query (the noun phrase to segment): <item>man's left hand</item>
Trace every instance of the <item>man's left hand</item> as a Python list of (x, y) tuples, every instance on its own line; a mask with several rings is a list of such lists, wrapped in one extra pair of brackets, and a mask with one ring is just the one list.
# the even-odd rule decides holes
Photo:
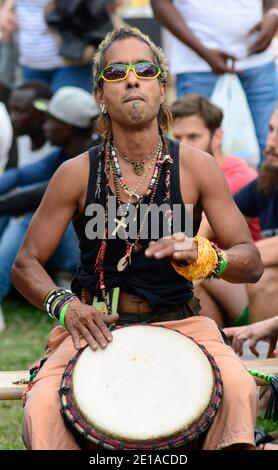
[(278, 17), (275, 15), (266, 15), (263, 20), (263, 21), (259, 23), (253, 28), (249, 31), (248, 36), (256, 32), (260, 32), (254, 44), (250, 46), (248, 51), (249, 55), (262, 52), (269, 46), (274, 35), (277, 29), (278, 23)]
[(197, 247), (193, 242), (193, 238), (189, 238), (183, 233), (177, 233), (171, 236), (164, 237), (155, 242), (154, 241), (150, 242), (148, 249), (144, 252), (147, 257), (152, 257), (156, 259), (162, 259), (166, 257), (170, 257), (174, 261), (180, 263), (191, 264), (195, 262), (197, 258), (198, 254)]

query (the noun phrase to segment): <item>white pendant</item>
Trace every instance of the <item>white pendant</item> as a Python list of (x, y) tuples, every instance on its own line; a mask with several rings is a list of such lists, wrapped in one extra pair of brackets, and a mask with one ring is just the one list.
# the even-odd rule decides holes
[(117, 265), (117, 270), (120, 272), (125, 270), (128, 264), (128, 258), (126, 255), (122, 257), (119, 261)]

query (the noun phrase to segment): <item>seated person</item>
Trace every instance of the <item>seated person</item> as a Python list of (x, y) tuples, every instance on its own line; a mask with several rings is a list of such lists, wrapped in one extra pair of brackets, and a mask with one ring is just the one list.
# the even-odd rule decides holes
[[(242, 214), (247, 217), (259, 217), (261, 227), (262, 239), (256, 242), (265, 268), (263, 276), (257, 284), (255, 289), (248, 283), (244, 285), (228, 284), (222, 281), (204, 282), (198, 285), (196, 293), (200, 298), (205, 312), (210, 312), (214, 318), (219, 318), (219, 326), (230, 323), (239, 326), (243, 324), (256, 322), (278, 315), (278, 246), (277, 242), (278, 228), (278, 114), (277, 107), (269, 121), (269, 131), (266, 144), (265, 157), (265, 162), (260, 168), (258, 178), (250, 183), (235, 195), (234, 199)], [(200, 227), (199, 234), (210, 238), (214, 237), (206, 220)], [(223, 316), (224, 311), (228, 316), (224, 324)]]
[[(104, 139), (103, 145), (89, 150), (63, 164), (54, 175), (28, 231), (13, 268), (13, 283), (32, 304), (47, 311), (61, 323), (50, 332), (49, 343), (52, 352), (28, 388), (25, 401), (23, 438), (28, 449), (79, 450), (80, 445), (63, 421), (58, 391), (62, 376), (69, 361), (82, 346), (89, 345), (93, 354), (101, 354), (100, 348), (110, 348), (113, 338), (108, 326), (115, 322), (122, 326), (128, 316), (130, 323), (162, 323), (165, 328), (174, 329), (192, 337), (212, 354), (220, 370), (224, 385), (223, 401), (202, 443), (202, 449), (254, 449), (254, 423), (257, 411), (257, 395), (255, 383), (231, 348), (225, 344), (216, 325), (211, 319), (199, 316), (191, 280), (217, 274), (230, 282), (257, 282), (262, 274), (262, 264), (246, 223), (232, 199), (224, 177), (214, 159), (209, 155), (165, 137), (164, 131), (169, 129), (170, 114), (165, 102), (166, 95), (167, 67), (164, 55), (148, 38), (135, 28), (127, 26), (110, 33), (101, 44), (94, 58), (94, 80), (96, 97), (102, 109), (99, 123)], [(67, 226), (72, 219), (80, 239), (81, 263), (72, 285), (73, 292), (64, 293), (45, 272), (44, 265), (55, 250)], [(177, 204), (184, 212), (187, 204), (194, 208), (195, 219), (199, 221), (204, 210), (225, 250), (216, 250), (208, 240), (186, 236), (186, 221), (182, 220), (181, 233), (175, 232), (171, 209), (166, 211), (167, 226), (164, 231), (158, 212), (154, 221), (151, 212), (154, 200), (156, 209), (170, 201)], [(98, 237), (88, 239), (89, 228), (88, 209), (102, 208), (105, 217), (96, 217), (96, 224), (104, 228)], [(147, 206), (148, 211), (138, 231), (137, 217), (127, 232), (125, 203), (132, 204), (140, 217)], [(118, 216), (110, 228), (110, 201), (116, 197), (119, 208)], [(112, 293), (116, 288), (120, 289), (116, 314), (112, 313), (114, 302), (106, 293)], [(107, 314), (92, 306), (92, 299), (99, 296), (105, 305)], [(154, 240), (149, 231), (155, 224), (158, 229)], [(226, 228), (218, 214), (224, 214), (227, 222)], [(136, 227), (135, 239), (130, 235)]]

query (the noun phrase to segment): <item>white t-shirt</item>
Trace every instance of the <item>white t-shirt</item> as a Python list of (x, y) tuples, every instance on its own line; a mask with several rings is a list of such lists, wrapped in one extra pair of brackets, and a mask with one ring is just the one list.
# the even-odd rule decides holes
[(8, 158), (8, 153), (11, 146), (13, 133), (10, 118), (4, 103), (0, 102), (0, 174), (4, 171)]
[[(248, 48), (255, 40), (258, 32), (248, 38), (247, 34), (254, 26), (262, 20), (263, 14), (263, 0), (174, 0), (174, 4), (190, 29), (206, 47), (218, 49), (231, 53), (240, 59), (235, 64), (236, 69), (240, 69), (244, 70), (271, 62), (273, 59), (273, 53), (270, 48), (261, 53), (252, 55), (247, 58), (247, 52)], [(169, 59), (171, 72), (175, 74), (189, 72), (202, 72), (211, 70), (209, 64), (190, 48), (174, 37), (172, 37), (171, 57)]]
[(18, 30), (19, 60), (20, 64), (30, 68), (44, 70), (56, 68), (63, 65), (63, 59), (59, 56), (57, 47), (52, 36), (47, 27), (44, 17), (44, 8), (48, 0), (16, 0), (16, 8), (15, 10), (19, 25)]
[(50, 154), (55, 148), (51, 146), (50, 142), (46, 142), (41, 148), (36, 150), (32, 150), (32, 146), (30, 137), (26, 135), (17, 138), (18, 162), (18, 167), (24, 166), (28, 164), (34, 163), (42, 158), (43, 158)]

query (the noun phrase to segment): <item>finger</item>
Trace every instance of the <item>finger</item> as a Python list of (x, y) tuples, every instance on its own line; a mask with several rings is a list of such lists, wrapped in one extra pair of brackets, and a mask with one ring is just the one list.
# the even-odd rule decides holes
[(241, 356), (243, 352), (243, 348), (242, 348), (244, 340), (241, 339), (237, 336), (236, 335), (233, 339), (232, 346), (236, 353), (240, 355)]
[(102, 317), (94, 318), (94, 322), (97, 328), (96, 332), (94, 336), (96, 340), (100, 342), (101, 347), (106, 347), (108, 343), (112, 341), (113, 337), (109, 329), (104, 321)]
[(251, 35), (256, 32), (259, 31), (260, 31), (261, 28), (261, 24), (263, 23), (260, 22), (258, 23), (247, 32), (247, 36)]
[[(184, 233), (180, 232), (176, 232), (178, 233), (173, 234), (173, 238), (179, 241), (185, 241), (187, 238)], [(192, 240), (191, 238), (191, 242), (192, 244)]]
[(160, 243), (157, 242), (154, 246), (148, 248), (145, 252), (146, 256), (151, 257), (160, 257), (160, 253), (164, 251), (165, 250), (170, 253), (172, 254), (174, 251), (174, 244), (175, 244), (174, 240), (163, 240), (162, 238)]
[(257, 340), (255, 339), (249, 341), (249, 348), (253, 354), (257, 357), (259, 357), (259, 353), (256, 348)]
[(229, 337), (232, 338), (239, 332), (239, 328), (242, 328), (240, 327), (227, 327), (223, 329), (224, 333)]
[(99, 344), (94, 338), (91, 333), (86, 327), (82, 325), (82, 327), (80, 328), (82, 335), (86, 341), (93, 351), (95, 351), (98, 349), (99, 345)]
[(269, 341), (269, 345), (267, 357), (270, 358), (268, 357), (273, 357), (273, 351), (275, 350), (276, 344), (276, 338), (271, 338)]
[(117, 313), (114, 314), (106, 315), (107, 314), (103, 315), (103, 320), (106, 324), (111, 325), (114, 323), (116, 323), (119, 319), (119, 314)]
[(183, 251), (175, 252), (177, 251), (175, 251), (172, 256), (172, 258), (176, 261), (186, 263), (187, 261), (186, 257), (186, 253)]
[(169, 245), (171, 246), (168, 246), (155, 252), (153, 256), (156, 259), (162, 259), (168, 257), (172, 257), (175, 251), (174, 245)]
[(175, 251), (183, 251), (195, 249), (197, 253), (197, 248), (192, 241), (192, 239), (185, 239), (187, 240), (179, 241), (178, 241), (174, 243), (174, 247)]
[(77, 350), (79, 350), (81, 346), (80, 343), (80, 339), (78, 331), (74, 329), (70, 332), (72, 339), (74, 347)]
[(260, 36), (256, 42), (253, 45), (252, 44), (248, 50), (249, 54), (251, 54), (261, 52), (265, 50), (268, 46), (270, 42), (268, 36), (262, 35), (264, 36)]
[(238, 57), (232, 54), (228, 53), (223, 53), (223, 57), (227, 60), (230, 59), (234, 61), (234, 63), (237, 59), (238, 61)]

